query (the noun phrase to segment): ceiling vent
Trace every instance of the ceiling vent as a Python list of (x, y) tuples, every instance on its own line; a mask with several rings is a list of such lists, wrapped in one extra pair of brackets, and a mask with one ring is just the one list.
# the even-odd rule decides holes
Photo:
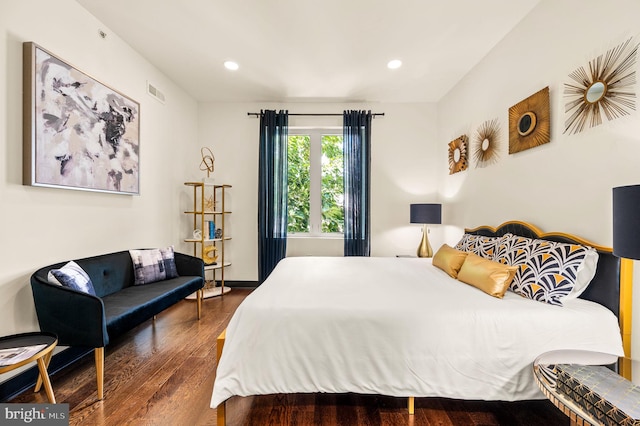
[(147, 91), (149, 95), (153, 97), (159, 101), (163, 104), (165, 103), (165, 95), (155, 86), (151, 83), (147, 81)]

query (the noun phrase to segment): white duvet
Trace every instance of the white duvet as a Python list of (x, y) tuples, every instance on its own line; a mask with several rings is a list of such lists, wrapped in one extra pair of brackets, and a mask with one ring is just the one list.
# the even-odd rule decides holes
[(241, 303), (228, 325), (223, 353), (218, 365), (211, 402), (213, 408), (230, 397), (279, 393), (309, 393), (313, 392), (378, 394), (402, 397), (436, 396), (465, 399), (496, 400), (518, 400), (544, 398), (533, 380), (532, 361), (543, 352), (559, 349), (584, 349), (621, 355), (623, 351), (617, 319), (609, 310), (595, 303), (579, 299), (566, 302), (564, 307), (553, 306), (523, 298), (509, 291), (503, 299), (494, 298), (475, 288), (455, 280), (431, 265), (430, 260), (414, 258), (328, 257), (293, 257), (282, 260), (266, 281)]

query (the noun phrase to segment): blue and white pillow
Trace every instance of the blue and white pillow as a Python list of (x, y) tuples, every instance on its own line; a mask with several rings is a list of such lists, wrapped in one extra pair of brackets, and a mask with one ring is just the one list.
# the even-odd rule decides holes
[(140, 250), (129, 250), (132, 259), (134, 270), (134, 285), (142, 285), (177, 277), (178, 276), (175, 263), (173, 245), (165, 248)]
[(87, 273), (76, 263), (74, 261), (70, 261), (61, 268), (50, 270), (47, 277), (49, 282), (53, 284), (60, 285), (79, 291), (90, 294), (95, 296), (96, 294), (91, 280)]

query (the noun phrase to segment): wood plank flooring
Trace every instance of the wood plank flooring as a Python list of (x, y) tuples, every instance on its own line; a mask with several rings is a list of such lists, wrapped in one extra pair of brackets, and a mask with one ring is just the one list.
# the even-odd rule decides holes
[[(216, 412), (209, 405), (216, 367), (216, 338), (225, 327), (234, 311), (251, 290), (234, 289), (223, 297), (204, 300), (202, 320), (196, 321), (195, 301), (184, 301), (158, 315), (155, 321), (148, 321), (112, 342), (106, 349), (105, 370), (105, 400), (97, 401), (93, 356), (88, 357), (52, 377), (52, 384), (57, 401), (70, 404), (70, 425), (168, 425), (173, 426), (216, 425)], [(354, 425), (381, 426), (408, 426), (535, 425), (569, 425), (569, 420), (546, 400), (511, 403), (502, 402), (463, 401), (438, 398), (417, 398), (414, 417), (406, 413), (406, 399), (354, 394), (288, 394), (230, 399), (227, 405), (227, 425), (232, 426)], [(31, 389), (11, 401), (17, 403), (47, 403), (46, 394), (42, 391), (36, 394)]]

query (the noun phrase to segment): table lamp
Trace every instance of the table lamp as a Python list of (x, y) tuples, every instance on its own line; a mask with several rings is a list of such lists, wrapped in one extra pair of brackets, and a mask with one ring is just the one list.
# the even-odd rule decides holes
[(423, 224), (423, 236), (417, 251), (417, 257), (433, 257), (433, 252), (428, 240), (428, 231), (427, 224), (441, 224), (441, 204), (410, 204), (410, 223), (416, 223)]
[(640, 259), (640, 185), (632, 185), (613, 188), (613, 252), (615, 256), (631, 259)]
[[(631, 337), (632, 306), (633, 264), (631, 259), (640, 260), (640, 185), (633, 185), (613, 188), (613, 254), (621, 258), (620, 267), (621, 284), (620, 291), (620, 309), (619, 316), (622, 329), (624, 350), (626, 355), (630, 357), (631, 349), (630, 341)], [(623, 362), (620, 367), (622, 377), (630, 377), (630, 366)]]

